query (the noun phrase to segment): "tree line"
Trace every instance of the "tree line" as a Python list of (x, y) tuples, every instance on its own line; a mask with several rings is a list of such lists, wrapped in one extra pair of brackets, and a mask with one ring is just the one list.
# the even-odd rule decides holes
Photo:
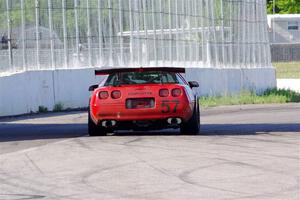
[(275, 1), (275, 13), (278, 14), (300, 14), (300, 0), (267, 0), (267, 8), (268, 14), (272, 14), (273, 12), (273, 7)]

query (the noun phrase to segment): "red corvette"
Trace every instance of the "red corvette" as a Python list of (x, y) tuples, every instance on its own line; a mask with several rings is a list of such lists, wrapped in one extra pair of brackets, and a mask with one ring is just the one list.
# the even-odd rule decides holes
[(107, 75), (101, 84), (90, 86), (89, 91), (92, 91), (89, 104), (88, 132), (90, 136), (104, 135), (115, 130), (143, 130), (171, 128), (180, 128), (181, 134), (198, 134), (200, 127), (200, 116), (198, 100), (197, 96), (192, 91), (192, 87), (200, 87), (196, 81), (187, 82), (180, 73), (185, 73), (185, 68), (170, 68), (162, 67), (148, 68), (123, 68), (103, 69), (94, 71), (96, 75)]

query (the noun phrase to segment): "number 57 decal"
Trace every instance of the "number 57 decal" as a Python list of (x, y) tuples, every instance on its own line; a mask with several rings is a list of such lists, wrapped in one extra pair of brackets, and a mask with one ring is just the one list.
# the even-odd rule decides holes
[[(168, 113), (172, 112), (175, 113), (177, 112), (177, 108), (180, 102), (178, 101), (180, 100), (173, 100), (171, 101), (167, 100), (163, 100), (161, 104), (162, 112), (163, 113)], [(170, 104), (174, 104), (175, 102), (175, 105), (172, 109), (171, 106)]]

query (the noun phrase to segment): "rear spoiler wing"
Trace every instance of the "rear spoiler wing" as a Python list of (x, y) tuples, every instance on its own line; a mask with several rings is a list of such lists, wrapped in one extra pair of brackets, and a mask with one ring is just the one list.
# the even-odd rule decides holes
[(96, 70), (95, 71), (95, 75), (107, 75), (115, 73), (130, 72), (144, 72), (155, 71), (164, 72), (181, 73), (185, 73), (185, 68), (173, 67), (141, 67), (139, 68), (104, 68)]

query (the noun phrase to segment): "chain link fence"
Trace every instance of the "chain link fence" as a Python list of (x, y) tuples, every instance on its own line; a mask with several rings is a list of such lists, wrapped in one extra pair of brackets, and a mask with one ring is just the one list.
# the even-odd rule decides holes
[(0, 0), (0, 34), (1, 38), (0, 51), (0, 72), (13, 72), (32, 70), (78, 68), (109, 66), (173, 66), (223, 68), (246, 68), (271, 67), (270, 50), (267, 27), (266, 2), (261, 0)]

